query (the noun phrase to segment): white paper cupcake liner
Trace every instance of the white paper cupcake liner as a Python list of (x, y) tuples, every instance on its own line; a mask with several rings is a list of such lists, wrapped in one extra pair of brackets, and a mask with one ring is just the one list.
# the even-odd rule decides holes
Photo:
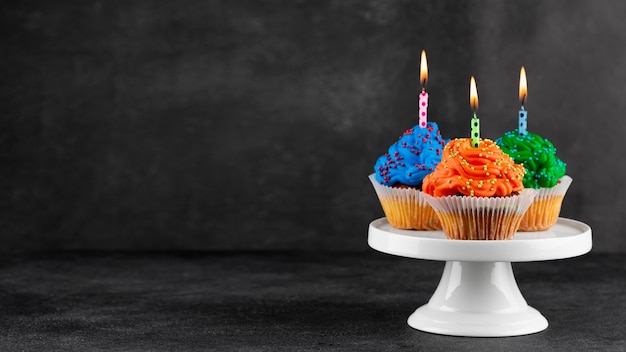
[(555, 224), (558, 220), (563, 199), (567, 191), (573, 180), (570, 176), (564, 175), (556, 185), (550, 188), (543, 188), (537, 189), (537, 195), (530, 206), (528, 210), (522, 219), (520, 224), (519, 231), (542, 231), (546, 230)]
[(390, 224), (395, 227), (403, 229), (428, 230), (437, 230), (441, 228), (437, 215), (424, 198), (424, 194), (420, 189), (412, 188), (398, 188), (386, 186), (379, 183), (376, 179), (374, 174), (370, 174), (369, 178), (381, 203), (384, 212)]
[(478, 240), (492, 240), (511, 239), (519, 227), (520, 221), (538, 192), (532, 189), (524, 189), (516, 195), (504, 197), (480, 197), (456, 196), (434, 197), (424, 193), (423, 197), (436, 211), (442, 224), (443, 230), (447, 237), (453, 239)]

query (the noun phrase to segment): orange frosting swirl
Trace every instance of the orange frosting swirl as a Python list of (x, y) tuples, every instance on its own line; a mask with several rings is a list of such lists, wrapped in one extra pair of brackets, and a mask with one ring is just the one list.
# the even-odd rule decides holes
[(522, 164), (515, 164), (514, 160), (500, 149), (491, 139), (481, 139), (478, 148), (472, 147), (471, 138), (459, 138), (451, 141), (445, 146), (441, 162), (437, 166), (434, 172), (424, 178), (422, 189), (425, 193), (436, 197), (456, 195), (484, 197), (507, 196), (524, 188), (522, 181), (526, 171)]

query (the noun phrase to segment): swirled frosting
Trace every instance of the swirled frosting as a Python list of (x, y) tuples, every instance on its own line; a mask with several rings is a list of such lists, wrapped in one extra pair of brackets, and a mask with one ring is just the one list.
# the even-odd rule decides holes
[(425, 177), (422, 188), (425, 193), (436, 197), (458, 195), (484, 197), (507, 196), (524, 188), (522, 181), (525, 171), (523, 165), (515, 164), (512, 158), (503, 152), (491, 139), (481, 139), (478, 147), (474, 148), (471, 142), (471, 138), (459, 138), (451, 141), (445, 146), (441, 162), (437, 166), (434, 172)]
[(437, 124), (433, 122), (428, 122), (426, 128), (421, 128), (417, 125), (403, 133), (399, 140), (389, 147), (387, 153), (379, 157), (374, 166), (376, 180), (383, 185), (392, 186), (397, 184), (411, 186), (419, 186), (422, 182), (425, 176), (432, 172), (440, 161), (443, 149), (447, 141), (441, 137)]
[(516, 163), (523, 164), (527, 172), (524, 177), (523, 182), (524, 186), (528, 188), (550, 188), (556, 185), (559, 179), (565, 175), (566, 171), (566, 164), (556, 156), (556, 149), (550, 141), (536, 134), (528, 133), (524, 136), (520, 136), (517, 129), (512, 131), (507, 132), (496, 141), (503, 151), (512, 157)]

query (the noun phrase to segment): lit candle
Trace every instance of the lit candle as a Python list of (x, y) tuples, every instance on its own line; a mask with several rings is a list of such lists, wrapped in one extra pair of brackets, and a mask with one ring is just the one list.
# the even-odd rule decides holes
[(519, 90), (519, 97), (521, 105), (521, 109), (519, 111), (519, 126), (518, 131), (520, 136), (527, 135), (527, 112), (524, 108), (524, 104), (527, 97), (527, 85), (526, 72), (524, 67), (522, 66), (520, 71)]
[(423, 49), (421, 54), (420, 73), (420, 81), (422, 89), (419, 95), (419, 126), (422, 128), (426, 128), (427, 124), (427, 116), (428, 98), (428, 94), (425, 89), (426, 84), (428, 79), (428, 70), (427, 65), (426, 54)]
[(471, 132), (472, 146), (476, 148), (479, 146), (480, 132), (480, 122), (477, 116), (478, 102), (478, 96), (475, 79), (472, 75), (471, 77), (470, 84), (470, 105), (473, 111), (473, 116), (471, 120)]

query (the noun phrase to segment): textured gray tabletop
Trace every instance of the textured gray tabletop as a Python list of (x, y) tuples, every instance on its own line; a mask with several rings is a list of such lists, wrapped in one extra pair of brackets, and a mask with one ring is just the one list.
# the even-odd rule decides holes
[(592, 254), (565, 260), (513, 264), (518, 284), (528, 303), (541, 311), (550, 322), (548, 329), (537, 334), (506, 338), (466, 338), (435, 335), (414, 330), (406, 324), (406, 317), (427, 301), (436, 287), (443, 268), (443, 262), (406, 259), (373, 252), (361, 253), (195, 253), (191, 254), (101, 253), (72, 253), (24, 255), (5, 255), (0, 260), (0, 351), (260, 351), (402, 351), (497, 350), (501, 351), (564, 350), (625, 351), (626, 347), (623, 323), (626, 319), (626, 256)]

